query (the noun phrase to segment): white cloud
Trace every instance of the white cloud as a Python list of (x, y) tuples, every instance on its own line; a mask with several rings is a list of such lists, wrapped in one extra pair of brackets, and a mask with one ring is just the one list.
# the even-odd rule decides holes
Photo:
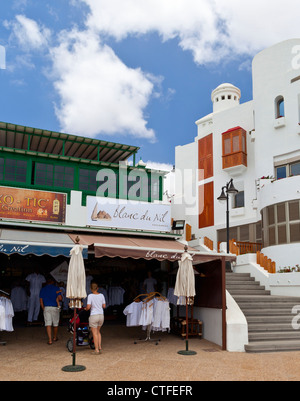
[(41, 26), (35, 21), (23, 15), (16, 15), (16, 20), (11, 22), (5, 21), (4, 24), (7, 28), (11, 28), (13, 33), (20, 45), (24, 48), (28, 50), (39, 50), (47, 46), (51, 35), (51, 31), (47, 28), (41, 25)]
[(128, 68), (116, 55), (111, 48), (100, 42), (99, 38), (89, 30), (81, 32), (74, 30), (70, 32), (62, 32), (60, 36), (60, 45), (50, 50), (55, 77), (55, 87), (60, 97), (60, 104), (56, 106), (57, 116), (64, 131), (82, 135), (95, 136), (99, 134), (125, 134), (145, 138), (151, 141), (155, 141), (155, 134), (153, 130), (147, 127), (147, 122), (143, 114), (153, 92), (154, 86), (150, 76), (145, 76), (141, 70)]
[(146, 162), (146, 167), (150, 169), (164, 171), (169, 172), (173, 169), (173, 165), (166, 163), (157, 162), (151, 161), (150, 160)]
[(91, 12), (87, 20), (87, 25), (91, 28), (120, 40), (129, 35), (140, 35), (158, 31), (164, 41), (177, 38), (182, 49), (192, 51), (195, 63), (202, 64), (212, 62), (216, 63), (224, 59), (238, 55), (253, 55), (262, 49), (282, 40), (299, 36), (299, 25), (298, 18), (299, 0), (286, 0), (284, 4), (279, 0), (268, 1), (254, 0), (193, 0), (125, 0), (81, 0), (90, 6)]

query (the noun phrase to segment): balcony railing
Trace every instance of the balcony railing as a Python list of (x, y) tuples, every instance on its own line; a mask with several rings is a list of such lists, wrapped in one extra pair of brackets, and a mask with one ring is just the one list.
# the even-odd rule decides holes
[(234, 240), (230, 240), (229, 243), (229, 247), (230, 253), (237, 254), (235, 255), (240, 255), (260, 252), (262, 248), (262, 244), (261, 243), (247, 242), (243, 242)]

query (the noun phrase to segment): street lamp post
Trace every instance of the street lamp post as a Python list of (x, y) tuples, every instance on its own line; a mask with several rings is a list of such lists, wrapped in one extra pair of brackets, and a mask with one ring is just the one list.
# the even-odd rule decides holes
[(233, 183), (233, 179), (232, 179), (225, 185), (227, 186), (223, 186), (222, 189), (221, 195), (217, 198), (219, 201), (226, 201), (226, 225), (227, 243), (227, 253), (229, 253), (229, 195), (232, 194), (237, 194), (238, 192), (238, 190), (234, 187)]

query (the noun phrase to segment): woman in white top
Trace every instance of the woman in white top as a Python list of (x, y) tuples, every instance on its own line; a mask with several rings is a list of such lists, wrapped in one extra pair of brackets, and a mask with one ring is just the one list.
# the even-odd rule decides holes
[(94, 353), (98, 356), (101, 352), (101, 335), (100, 330), (103, 324), (104, 320), (104, 310), (106, 306), (106, 302), (103, 294), (98, 293), (98, 285), (95, 283), (91, 283), (91, 289), (92, 293), (88, 295), (87, 301), (87, 305), (86, 310), (89, 311), (90, 309), (89, 325), (91, 329), (94, 341), (95, 349)]

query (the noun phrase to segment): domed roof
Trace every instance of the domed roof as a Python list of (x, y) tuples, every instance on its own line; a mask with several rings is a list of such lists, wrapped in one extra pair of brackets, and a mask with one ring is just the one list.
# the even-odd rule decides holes
[(220, 85), (215, 89), (213, 90), (211, 96), (213, 102), (215, 96), (218, 95), (222, 94), (222, 92), (228, 92), (234, 93), (238, 96), (238, 100), (239, 100), (241, 96), (241, 92), (240, 89), (232, 84), (228, 83), (224, 83)]
[(236, 87), (232, 84), (228, 83), (224, 83), (220, 85), (214, 90), (220, 89), (224, 89), (227, 88), (225, 89), (232, 88), (237, 89), (237, 87)]

